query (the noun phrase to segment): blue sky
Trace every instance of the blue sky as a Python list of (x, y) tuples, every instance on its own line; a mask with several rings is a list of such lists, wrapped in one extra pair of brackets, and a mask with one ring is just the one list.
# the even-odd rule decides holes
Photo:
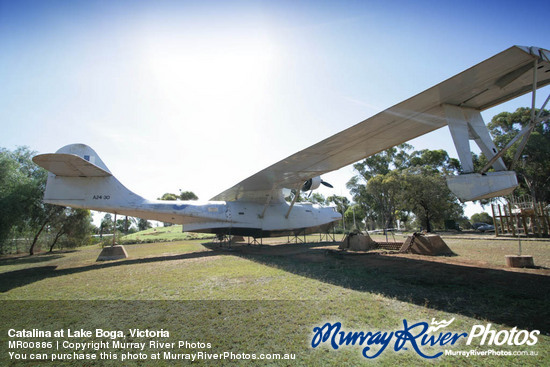
[[(436, 84), (513, 45), (550, 47), (547, 28), (539, 18), (544, 2), (468, 1), (304, 1), (300, 2), (234, 1), (0, 1), (0, 146), (11, 149), (24, 144), (41, 153), (52, 152), (65, 145), (78, 142), (92, 146), (124, 185), (148, 198), (155, 198), (166, 192), (191, 189), (204, 201), (261, 169)], [(445, 149), (456, 156), (447, 128), (412, 141), (415, 148)], [(346, 194), (345, 183), (354, 172), (349, 167), (323, 177), (337, 187), (324, 193)], [(486, 121), (499, 112), (531, 104), (528, 96), (483, 113)], [(549, 93), (542, 90), (540, 101)]]

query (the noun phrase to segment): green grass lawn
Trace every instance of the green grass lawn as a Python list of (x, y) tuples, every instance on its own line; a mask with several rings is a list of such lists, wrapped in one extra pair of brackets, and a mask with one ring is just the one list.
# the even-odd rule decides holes
[[(0, 259), (0, 303), (3, 313), (0, 330), (0, 365), (36, 365), (36, 361), (10, 361), (7, 329), (94, 329), (123, 330), (127, 333), (130, 328), (170, 330), (170, 341), (209, 342), (213, 346), (208, 352), (261, 353), (296, 353), (295, 361), (255, 361), (258, 365), (305, 366), (359, 365), (363, 363), (421, 365), (428, 363), (411, 350), (395, 352), (391, 344), (380, 357), (370, 362), (361, 356), (361, 348), (348, 346), (335, 350), (325, 346), (314, 349), (309, 346), (314, 327), (340, 320), (345, 330), (390, 331), (403, 329), (403, 319), (413, 322), (456, 318), (448, 330), (469, 333), (473, 325), (491, 323), (493, 329), (539, 329), (541, 333), (535, 346), (466, 346), (463, 341), (452, 347), (422, 348), (425, 352), (434, 354), (445, 349), (464, 350), (536, 351), (537, 356), (481, 356), (471, 357), (443, 356), (432, 362), (438, 365), (520, 365), (542, 366), (550, 359), (550, 314), (548, 306), (550, 298), (550, 277), (545, 270), (509, 271), (503, 267), (505, 254), (515, 253), (518, 242), (497, 240), (481, 241), (444, 238), (458, 256), (447, 258), (450, 263), (433, 262), (434, 258), (387, 255), (327, 256), (316, 244), (301, 244), (284, 247), (285, 251), (273, 253), (271, 246), (220, 248), (216, 245), (203, 244), (206, 240), (193, 240), (127, 245), (128, 259), (109, 262), (95, 262), (100, 250), (97, 246), (62, 252)], [(533, 254), (537, 265), (550, 268), (550, 241), (523, 242), (523, 252)], [(61, 365), (121, 365), (120, 361), (102, 360), (81, 364), (66, 360)], [(123, 365), (172, 365), (173, 361), (129, 361)], [(142, 341), (159, 340), (155, 338), (133, 338), (127, 334), (125, 340)], [(221, 364), (248, 365), (250, 361), (225, 361)], [(177, 353), (192, 353), (199, 349), (176, 349)], [(220, 364), (202, 360), (197, 365), (216, 365)], [(126, 350), (110, 349), (112, 353), (124, 354)]]
[(156, 227), (124, 236), (119, 239), (119, 242), (126, 243), (154, 243), (168, 241), (202, 239), (206, 239), (215, 237), (211, 234), (207, 234), (187, 232), (182, 232), (182, 225), (174, 225), (166, 227)]

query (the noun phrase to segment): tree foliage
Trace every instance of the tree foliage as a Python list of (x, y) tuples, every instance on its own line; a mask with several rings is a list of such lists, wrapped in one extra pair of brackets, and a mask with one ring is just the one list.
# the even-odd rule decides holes
[(85, 209), (66, 208), (62, 208), (62, 214), (57, 218), (56, 222), (51, 231), (54, 235), (49, 248), (49, 252), (52, 252), (54, 247), (57, 245), (61, 245), (66, 248), (71, 248), (88, 244), (90, 239), (90, 236), (93, 231), (92, 217), (90, 211)]
[(446, 181), (444, 176), (432, 167), (424, 166), (407, 168), (401, 173), (403, 186), (399, 197), (402, 211), (413, 213), (422, 228), (429, 232), (433, 232), (434, 226), (443, 227), (445, 219), (453, 219), (458, 221), (463, 216), (463, 209), (456, 198), (447, 187)]
[(145, 219), (139, 218), (138, 223), (138, 230), (141, 231), (151, 228), (153, 228), (152, 227), (151, 223), (147, 220)]
[(342, 215), (343, 220), (342, 225), (344, 229), (350, 226), (346, 226), (345, 221), (345, 213), (347, 210), (350, 204), (350, 202), (348, 198), (344, 196), (333, 195), (326, 198), (326, 204), (333, 204), (336, 206), (336, 210)]
[[(62, 240), (65, 244), (81, 242), (73, 240), (77, 238), (89, 238), (90, 216), (89, 211), (68, 210), (62, 207), (46, 204), (42, 202), (47, 176), (47, 172), (33, 163), (31, 158), (35, 153), (27, 147), (20, 147), (12, 151), (0, 148), (0, 253), (7, 252), (20, 251), (19, 243), (25, 243), (29, 246), (25, 250), (32, 255), (35, 251), (37, 245), (42, 244), (52, 248)], [(70, 229), (68, 220), (71, 224)]]
[(99, 229), (100, 231), (100, 238), (103, 238), (103, 234), (107, 234), (112, 233), (113, 229), (113, 219), (110, 213), (106, 213), (102, 219), (100, 225)]
[(493, 224), (493, 219), (488, 213), (484, 212), (480, 213), (477, 213), (472, 215), (470, 220), (472, 224), (477, 223), (482, 223)]
[(41, 203), (43, 191), (45, 186), (46, 172), (33, 164), (31, 158), (34, 152), (30, 151), (28, 147), (20, 147), (12, 152), (2, 148), (0, 150), (0, 245), (4, 245), (8, 239), (16, 236), (20, 233), (34, 226), (40, 221), (39, 217), (41, 213)]
[[(513, 168), (517, 173), (520, 186), (515, 192), (518, 196), (528, 194), (538, 201), (546, 202), (550, 202), (550, 160), (550, 123), (548, 119), (550, 116), (550, 111), (544, 110), (540, 117), (544, 120), (536, 125), (523, 151), (519, 160)], [(529, 124), (531, 117), (531, 108), (519, 108), (513, 112), (503, 112), (493, 117), (488, 127), (498, 148), (502, 148), (508, 144), (523, 128)], [(502, 157), (507, 167), (510, 167), (518, 148), (519, 143), (515, 143)], [(477, 167), (483, 166), (488, 160), (482, 155), (479, 157), (474, 157)], [(539, 114), (539, 109), (534, 112)]]
[(447, 187), (444, 176), (460, 170), (459, 161), (450, 157), (445, 150), (425, 150), (409, 152), (413, 146), (404, 144), (373, 155), (353, 166), (358, 174), (348, 181), (347, 186), (353, 196), (354, 201), (360, 206), (367, 222), (386, 228), (394, 227), (397, 219), (403, 222), (408, 222), (412, 213), (421, 226), (429, 231), (433, 229), (434, 225), (441, 226), (446, 218), (458, 218), (462, 216), (462, 207)]
[(365, 228), (360, 228), (360, 224), (365, 220), (366, 216), (363, 206), (359, 204), (354, 204), (349, 206), (345, 212), (344, 217), (345, 221), (350, 224), (347, 228), (353, 231), (354, 230), (359, 231)]
[(324, 205), (326, 204), (326, 200), (324, 196), (322, 194), (313, 192), (307, 199), (308, 201), (315, 204)]
[(198, 200), (198, 198), (196, 194), (191, 191), (182, 191), (180, 188), (180, 193), (179, 195), (172, 193), (166, 193), (161, 196), (158, 200), (174, 201), (179, 200), (187, 201), (194, 200)]
[(197, 200), (199, 199), (196, 194), (191, 191), (181, 191), (180, 189), (179, 199), (185, 201)]
[(159, 198), (157, 199), (159, 200), (170, 201), (174, 201), (178, 200), (178, 196), (176, 194), (170, 193), (165, 193)]

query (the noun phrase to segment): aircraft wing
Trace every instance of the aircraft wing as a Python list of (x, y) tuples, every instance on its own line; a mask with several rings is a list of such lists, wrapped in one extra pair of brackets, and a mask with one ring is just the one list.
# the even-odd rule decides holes
[(425, 91), (320, 142), (290, 156), (253, 175), (211, 199), (215, 201), (251, 201), (265, 203), (271, 201), (283, 200), (280, 190), (284, 188), (299, 188), (307, 179), (333, 171), (447, 125), (443, 105), (448, 104), (476, 109), (482, 111), (532, 91), (533, 85), (534, 60), (538, 58), (538, 88), (550, 84), (550, 51), (534, 47), (514, 46)]

